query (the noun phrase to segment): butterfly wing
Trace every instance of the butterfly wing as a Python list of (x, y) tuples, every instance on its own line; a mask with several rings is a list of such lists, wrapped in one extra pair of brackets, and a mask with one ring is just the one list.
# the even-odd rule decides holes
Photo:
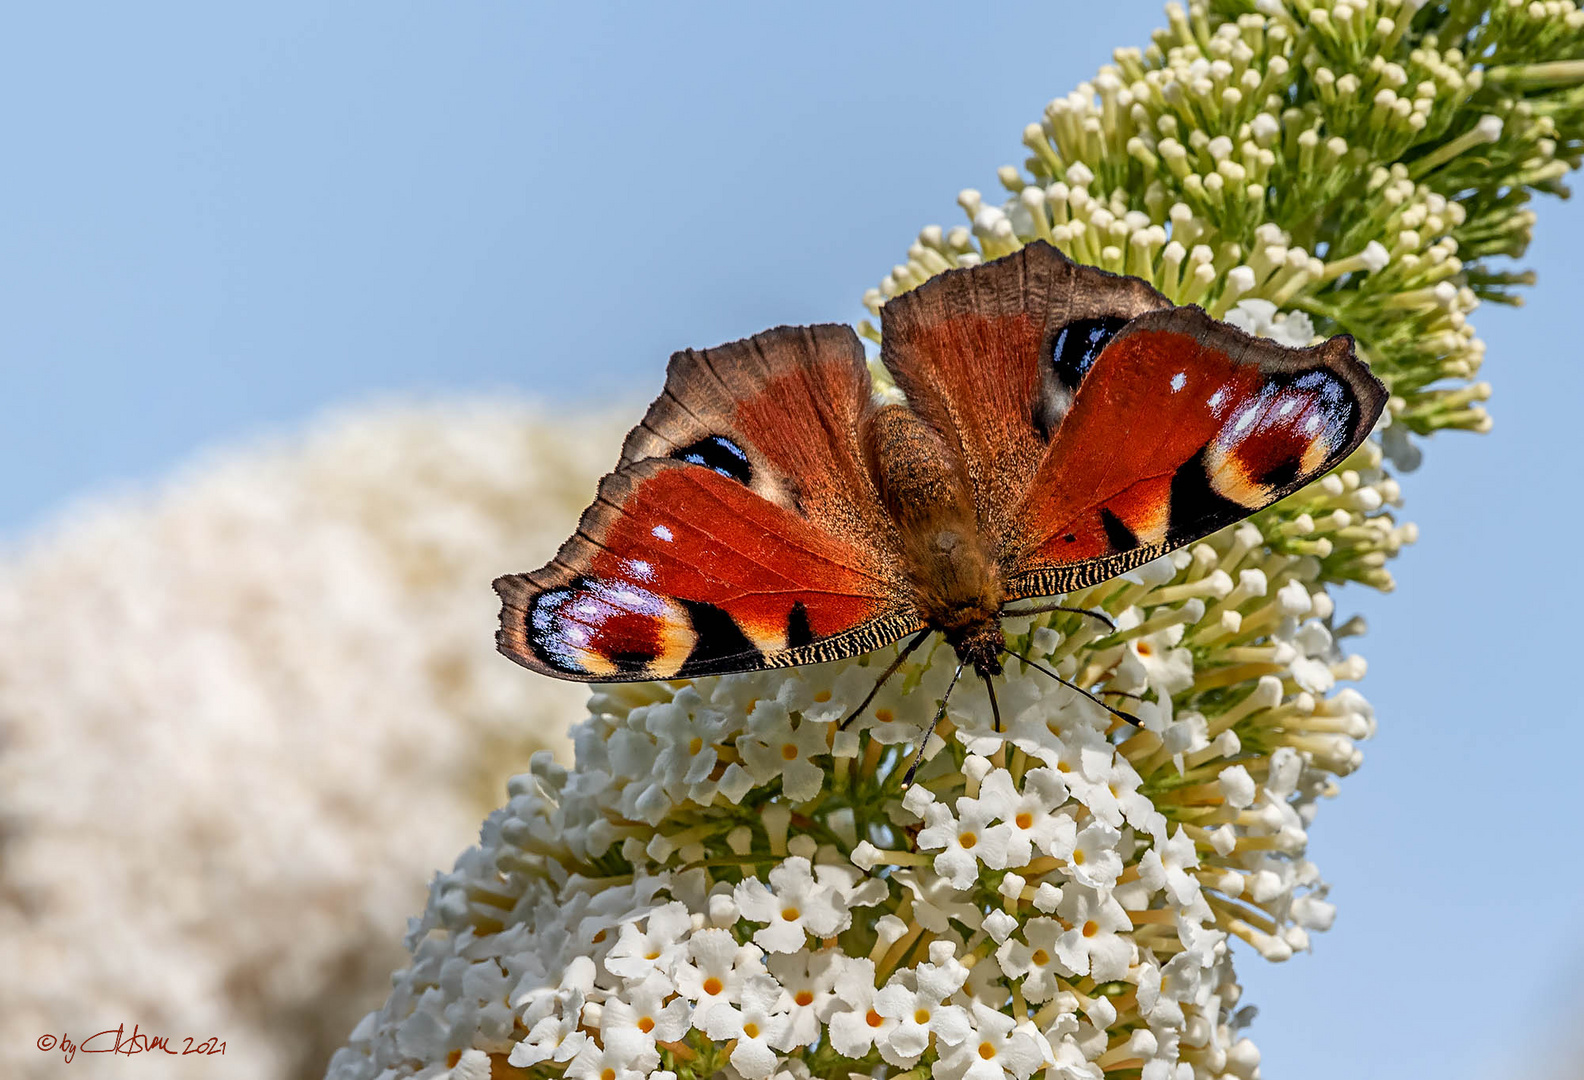
[(979, 526), (1007, 579), (1009, 599), (1060, 593), (1103, 580), (1236, 521), (1283, 497), (1340, 462), (1368, 434), (1387, 396), (1343, 336), (1309, 349), (1292, 349), (1244, 334), (1192, 307), (1175, 307), (1145, 282), (1073, 263), (1047, 243), (1037, 242), (984, 266), (946, 272), (883, 307), (883, 360), (912, 405), (957, 451), (969, 472)]
[(1022, 532), (1016, 511), (1046, 456), (1051, 442), (1107, 340), (1138, 315), (1172, 305), (1144, 281), (1074, 263), (1050, 245), (1038, 241), (1009, 256), (980, 266), (947, 272), (888, 302), (882, 310), (882, 360), (914, 408), (947, 442), (966, 467), (981, 531), (1003, 554), (1020, 550)]
[(1354, 354), (1352, 339), (1344, 334), (1307, 349), (1288, 348), (1216, 321), (1194, 306), (1148, 312), (1129, 323), (1103, 348), (1017, 509), (1024, 531), (1021, 552), (1009, 576), (1008, 599), (1062, 593), (1103, 580), (1202, 537), (1274, 503), (1339, 464), (1368, 435), (1385, 404), (1387, 391)]
[(688, 677), (836, 659), (869, 651), (919, 628), (896, 563), (896, 538), (865, 464), (858, 430), (870, 404), (871, 387), (860, 342), (848, 326), (783, 327), (711, 350), (687, 350), (672, 357), (664, 391), (627, 438), (617, 469), (603, 480), (577, 531), (548, 565), (530, 574), (501, 577), (494, 584), (503, 601), (498, 646), (511, 659), (541, 673), (586, 682)]

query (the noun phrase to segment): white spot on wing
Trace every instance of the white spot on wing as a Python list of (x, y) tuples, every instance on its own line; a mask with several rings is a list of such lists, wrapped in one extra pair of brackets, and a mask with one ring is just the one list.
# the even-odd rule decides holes
[(665, 542), (672, 542), (674, 538), (672, 533), (665, 525), (655, 525), (651, 531), (653, 536)]
[(1207, 404), (1213, 409), (1218, 409), (1225, 397), (1226, 392), (1225, 388), (1220, 388), (1208, 399)]
[(652, 579), (653, 569), (650, 563), (641, 559), (634, 559), (627, 562), (626, 569), (632, 576), (641, 581), (648, 581)]
[(1175, 392), (1179, 391), (1185, 386), (1186, 380), (1185, 372), (1179, 372), (1172, 377), (1170, 381), (1171, 390)]
[(592, 582), (590, 587), (605, 605), (637, 614), (659, 615), (663, 608), (663, 603), (659, 597), (649, 591), (624, 582), (610, 583), (602, 581)]

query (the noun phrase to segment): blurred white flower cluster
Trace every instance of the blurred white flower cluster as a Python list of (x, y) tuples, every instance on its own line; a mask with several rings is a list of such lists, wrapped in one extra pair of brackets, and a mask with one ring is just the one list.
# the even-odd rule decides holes
[(619, 432), (594, 419), (560, 425), (521, 405), (461, 404), (443, 407), (379, 407), (325, 419), (307, 433), (202, 463), (155, 493), (85, 503), (0, 565), (0, 1074), (12, 1076), (171, 1076), (169, 1063), (81, 1054), (69, 1065), (34, 1046), (45, 1032), (81, 1037), (112, 1027), (228, 1040), (210, 1074), (243, 1079), (314, 1075), (400, 962), (399, 932), (423, 898), (422, 881), (450, 860), (493, 804), (509, 766), (540, 747), (561, 745), (580, 691), (521, 671), (489, 649), (497, 606), (488, 582), (498, 571), (540, 563), (573, 525)]

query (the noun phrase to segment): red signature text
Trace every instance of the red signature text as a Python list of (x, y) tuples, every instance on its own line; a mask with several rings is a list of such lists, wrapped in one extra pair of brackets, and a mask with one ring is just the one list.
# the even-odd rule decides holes
[(41, 1035), (35, 1043), (41, 1052), (60, 1051), (66, 1064), (72, 1062), (78, 1053), (132, 1056), (145, 1053), (161, 1053), (172, 1056), (204, 1055), (225, 1055), (226, 1042), (215, 1037), (200, 1039), (143, 1033), (135, 1022), (129, 1033), (123, 1025), (96, 1033), (75, 1042), (67, 1033)]

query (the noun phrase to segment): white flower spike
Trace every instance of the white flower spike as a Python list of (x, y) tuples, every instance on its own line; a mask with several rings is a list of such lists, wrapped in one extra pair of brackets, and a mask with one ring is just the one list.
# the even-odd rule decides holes
[[(1375, 716), (1350, 683), (1364, 675), (1329, 590), (1346, 581), (1390, 589), (1389, 561), (1416, 533), (1393, 516), (1402, 496), (1379, 441), (1367, 441), (1329, 475), (1235, 527), (1061, 601), (1109, 620), (1056, 610), (1008, 623), (1009, 669), (997, 688), (999, 731), (984, 686), (964, 684), (941, 706), (956, 664), (951, 648), (889, 649), (826, 667), (595, 690), (570, 771), (539, 759), (485, 826), (480, 845), (437, 881), (390, 999), (331, 1062), (330, 1080), (393, 1080), (476, 1066), (475, 1052), (538, 1077), (642, 1074), (674, 1080), (852, 1077), (964, 1080), (1141, 1076), (1149, 1080), (1250, 1080), (1258, 1065), (1233, 959), (1283, 961), (1330, 925), (1335, 911), (1305, 850), (1320, 798), (1357, 767)], [(1554, 4), (1501, 5), (1499, 18), (1466, 17), (1465, 7), (1317, 0), (1299, 5), (1201, 0), (1173, 6), (1149, 50), (1130, 49), (1025, 129), (1026, 167), (1000, 170), (1007, 198), (962, 191), (966, 227), (928, 228), (866, 301), (872, 309), (944, 271), (1005, 255), (1036, 239), (1292, 345), (1346, 331), (1392, 391), (1387, 444), (1401, 461), (1434, 429), (1488, 427), (1470, 311), (1521, 282), (1479, 261), (1521, 251), (1534, 220), (1523, 201), (1565, 174), (1558, 132), (1576, 130), (1584, 65), (1543, 66), (1584, 52), (1584, 20)], [(896, 674), (847, 731), (836, 727), (893, 661)], [(1471, 57), (1515, 57), (1487, 72)], [(1120, 700), (1138, 727), (1106, 708)]]

